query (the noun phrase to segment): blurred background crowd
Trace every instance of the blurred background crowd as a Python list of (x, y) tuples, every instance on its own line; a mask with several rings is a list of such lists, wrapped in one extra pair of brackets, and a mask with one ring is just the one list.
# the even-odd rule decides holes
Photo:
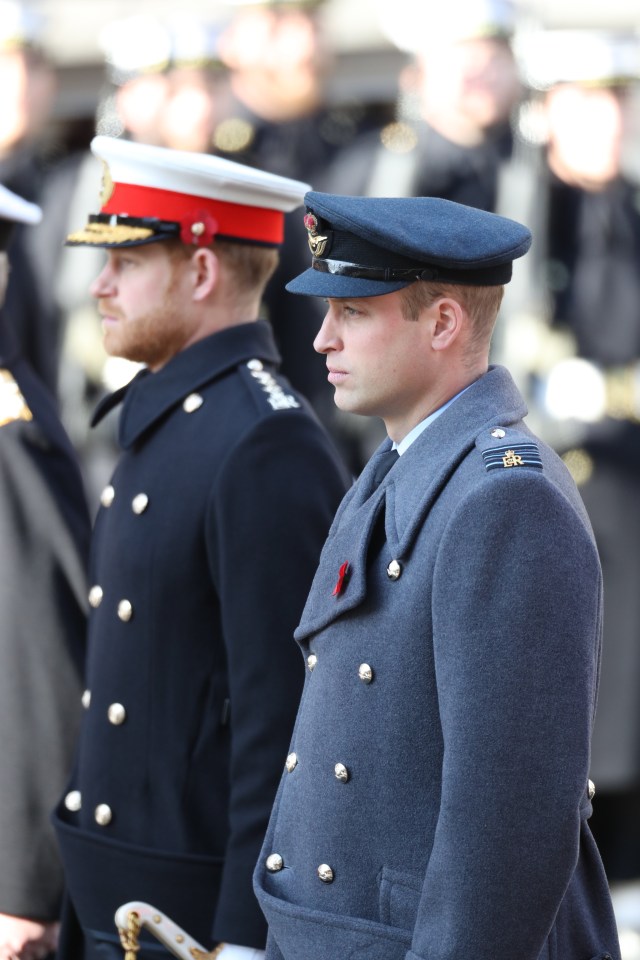
[[(0, 0), (0, 182), (44, 209), (42, 225), (18, 229), (10, 253), (12, 270), (3, 320), (14, 329), (25, 354), (57, 399), (63, 421), (80, 455), (90, 503), (110, 472), (115, 454), (115, 428), (109, 418), (89, 431), (91, 412), (98, 399), (133, 376), (133, 365), (104, 355), (98, 317), (87, 291), (104, 253), (86, 248), (67, 256), (63, 237), (98, 208), (101, 171), (87, 147), (95, 132), (180, 149), (212, 153), (308, 182), (317, 190), (368, 195), (434, 195), (495, 211), (529, 224), (535, 236), (531, 254), (516, 266), (496, 330), (494, 360), (508, 365), (529, 402), (532, 426), (558, 449), (578, 483), (594, 527), (605, 577), (605, 648), (591, 772), (597, 790), (592, 823), (616, 898), (626, 960), (640, 955), (640, 401), (640, 0), (326, 0), (322, 2), (244, 2), (137, 0)], [(282, 260), (262, 307), (275, 330), (287, 376), (311, 401), (356, 474), (382, 437), (381, 426), (335, 411), (322, 359), (310, 349), (323, 305), (286, 295), (283, 284), (305, 266), (309, 257), (300, 211), (290, 215)]]

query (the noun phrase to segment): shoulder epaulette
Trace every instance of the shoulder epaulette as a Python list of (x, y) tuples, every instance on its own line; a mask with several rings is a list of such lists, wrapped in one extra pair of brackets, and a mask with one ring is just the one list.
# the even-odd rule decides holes
[(30, 421), (34, 418), (32, 413), (15, 379), (8, 369), (0, 369), (0, 427), (19, 420)]
[(538, 445), (529, 435), (508, 427), (494, 427), (481, 433), (476, 440), (476, 445), (482, 456), (486, 471), (523, 468), (544, 469)]
[(302, 405), (294, 395), (286, 391), (273, 374), (265, 368), (264, 364), (259, 359), (253, 359), (247, 362), (246, 367), (252, 379), (258, 386), (264, 395), (269, 406), (274, 410), (282, 410), (298, 408)]

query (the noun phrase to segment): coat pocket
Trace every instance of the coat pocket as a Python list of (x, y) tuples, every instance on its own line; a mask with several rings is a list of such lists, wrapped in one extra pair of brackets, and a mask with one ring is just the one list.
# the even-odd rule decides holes
[(423, 878), (415, 875), (402, 872), (383, 867), (380, 875), (379, 892), (380, 921), (390, 926), (410, 931), (414, 929), (423, 883)]

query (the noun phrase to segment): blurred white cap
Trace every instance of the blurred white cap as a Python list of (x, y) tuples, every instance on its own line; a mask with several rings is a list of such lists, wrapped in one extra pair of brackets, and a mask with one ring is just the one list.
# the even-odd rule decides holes
[(555, 84), (569, 82), (605, 86), (628, 83), (640, 77), (640, 44), (638, 36), (631, 34), (617, 34), (595, 30), (566, 30), (558, 29), (537, 31), (520, 35), (515, 44), (515, 52), (520, 63), (524, 81), (533, 89), (547, 89)]
[(35, 9), (28, 4), (17, 0), (0, 0), (0, 50), (17, 49), (40, 45), (43, 24), (42, 18)]
[(511, 38), (516, 26), (516, 11), (512, 0), (446, 0), (437, 4), (424, 2), (418, 5), (414, 0), (376, 0), (381, 29), (396, 47), (407, 52), (415, 53), (433, 43), (450, 43), (481, 38)]

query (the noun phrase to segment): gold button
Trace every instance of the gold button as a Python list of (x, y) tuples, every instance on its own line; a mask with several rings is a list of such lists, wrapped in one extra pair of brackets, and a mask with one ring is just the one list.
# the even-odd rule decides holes
[(501, 439), (505, 437), (507, 433), (503, 429), (499, 428), (495, 428), (495, 429), (491, 431), (491, 436), (496, 439)]
[(594, 798), (596, 791), (595, 785), (593, 781), (589, 779), (588, 782), (588, 795), (590, 801)]
[(317, 869), (318, 875), (321, 881), (325, 883), (329, 883), (333, 882), (334, 878), (334, 872), (331, 867), (327, 864), (321, 864)]
[(90, 606), (95, 609), (98, 608), (103, 598), (103, 590), (100, 585), (95, 585), (91, 587), (88, 596)]
[(194, 412), (200, 408), (204, 402), (202, 396), (197, 393), (193, 393), (186, 397), (183, 403), (183, 408), (185, 412), (190, 413)]
[(336, 778), (343, 783), (349, 782), (350, 776), (349, 771), (345, 765), (341, 763), (337, 763), (334, 769)]
[(124, 706), (119, 703), (114, 703), (109, 706), (108, 711), (108, 718), (110, 723), (114, 725), (121, 725), (126, 719), (126, 711)]
[(64, 805), (70, 812), (78, 812), (81, 808), (81, 794), (79, 790), (73, 790), (66, 795), (64, 801)]
[(266, 863), (266, 867), (268, 871), (273, 873), (278, 872), (283, 869), (284, 865), (283, 859), (278, 853), (273, 853), (267, 858)]
[(91, 692), (88, 688), (83, 692), (81, 700), (82, 705), (85, 709), (89, 708), (91, 701)]
[(133, 498), (131, 506), (134, 514), (139, 515), (143, 513), (147, 509), (149, 502), (149, 498), (147, 494), (143, 493), (139, 493)]
[(103, 507), (107, 508), (111, 506), (115, 497), (115, 490), (113, 486), (109, 483), (102, 491), (100, 497), (100, 501)]
[(257, 359), (251, 359), (247, 364), (248, 369), (252, 371), (263, 371), (264, 367), (263, 363)]
[(315, 654), (310, 654), (307, 659), (307, 664), (310, 672), (312, 672), (317, 664), (318, 659)]
[(364, 663), (359, 666), (358, 673), (359, 678), (364, 684), (369, 684), (373, 681), (374, 675), (373, 671), (370, 665), (366, 663)]
[(387, 568), (387, 574), (389, 578), (394, 581), (398, 579), (401, 575), (402, 569), (401, 565), (398, 561), (394, 559), (389, 564)]
[(287, 756), (286, 763), (286, 770), (290, 773), (295, 769), (298, 763), (298, 759), (296, 753), (292, 752)]
[(133, 614), (133, 609), (132, 605), (129, 600), (124, 599), (119, 602), (118, 607), (117, 613), (119, 618), (124, 622), (128, 622), (131, 618)]
[(95, 809), (94, 817), (96, 822), (101, 826), (106, 826), (112, 821), (112, 812), (110, 807), (106, 804), (100, 804)]

